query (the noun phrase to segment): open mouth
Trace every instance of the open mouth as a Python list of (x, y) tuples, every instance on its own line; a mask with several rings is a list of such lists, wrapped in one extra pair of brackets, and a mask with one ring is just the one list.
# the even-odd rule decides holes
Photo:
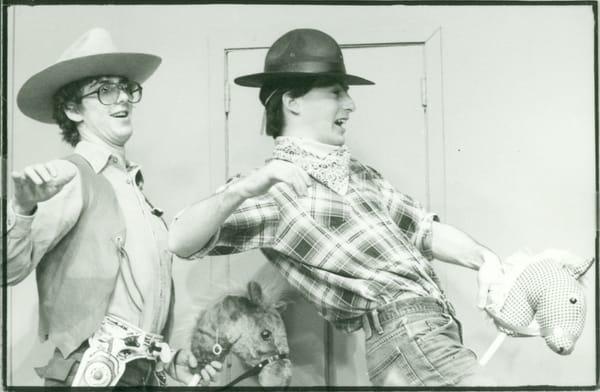
[(124, 118), (128, 117), (129, 113), (127, 110), (123, 110), (111, 114), (112, 117), (119, 118)]
[(334, 124), (340, 127), (343, 127), (345, 123), (346, 123), (348, 119), (346, 118), (341, 118), (334, 121)]

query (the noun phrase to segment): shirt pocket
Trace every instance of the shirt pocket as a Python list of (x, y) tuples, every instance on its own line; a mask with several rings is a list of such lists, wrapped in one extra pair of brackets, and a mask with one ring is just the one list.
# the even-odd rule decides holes
[(340, 200), (313, 200), (313, 205), (307, 207), (311, 214), (311, 216), (317, 224), (333, 232), (343, 230), (343, 227), (351, 223), (352, 217), (352, 211), (345, 203)]

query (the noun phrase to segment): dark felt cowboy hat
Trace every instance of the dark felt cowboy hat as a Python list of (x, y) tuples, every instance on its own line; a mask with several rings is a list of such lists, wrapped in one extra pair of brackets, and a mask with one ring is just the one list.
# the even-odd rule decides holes
[(312, 76), (329, 76), (338, 78), (349, 85), (370, 85), (375, 84), (367, 79), (346, 73), (342, 52), (336, 41), (330, 36), (318, 30), (312, 29), (297, 29), (286, 33), (274, 42), (268, 51), (265, 59), (264, 72), (237, 77), (234, 81), (238, 85), (250, 87), (261, 87), (267, 82), (279, 79), (285, 79)]
[(83, 35), (64, 52), (57, 62), (29, 78), (21, 88), (17, 97), (17, 105), (25, 115), (38, 121), (46, 123), (54, 123), (52, 98), (59, 89), (71, 82), (87, 77), (105, 75), (123, 76), (140, 83), (144, 81), (154, 72), (161, 62), (161, 58), (150, 54), (121, 52), (117, 50), (108, 32), (100, 28), (94, 28)]

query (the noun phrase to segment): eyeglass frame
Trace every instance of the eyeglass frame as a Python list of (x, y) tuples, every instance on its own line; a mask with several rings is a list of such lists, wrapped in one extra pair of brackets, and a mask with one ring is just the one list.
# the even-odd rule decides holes
[[(96, 94), (98, 100), (101, 104), (106, 105), (110, 105), (115, 104), (118, 100), (120, 92), (122, 92), (126, 94), (128, 98), (128, 102), (133, 103), (137, 103), (141, 101), (143, 91), (143, 87), (139, 83), (132, 80), (128, 80), (127, 82), (120, 82), (116, 83), (112, 82), (104, 82), (95, 90), (85, 94), (79, 96), (80, 99)], [(117, 86), (119, 93), (116, 98), (115, 102), (110, 103), (106, 103), (101, 100), (100, 95), (100, 90), (107, 85)], [(123, 87), (130, 83), (137, 84), (137, 89), (133, 90), (133, 92), (139, 91), (139, 98), (136, 102), (131, 99), (133, 98), (132, 93), (128, 92)]]

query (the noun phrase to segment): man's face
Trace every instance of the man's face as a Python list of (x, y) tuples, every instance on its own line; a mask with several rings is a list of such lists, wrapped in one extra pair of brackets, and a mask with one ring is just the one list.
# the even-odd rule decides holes
[[(114, 146), (124, 146), (131, 136), (133, 132), (131, 117), (133, 105), (128, 100), (128, 95), (123, 91), (119, 90), (118, 97), (115, 103), (109, 104), (105, 104), (99, 101), (97, 93), (82, 98), (79, 107), (79, 113), (82, 119), (82, 123), (79, 128), (83, 137), (88, 133)], [(81, 91), (82, 96), (97, 90), (107, 83), (113, 83), (117, 84), (127, 81), (121, 77), (111, 76), (105, 76), (91, 82), (84, 86)]]
[(301, 97), (295, 98), (298, 102), (297, 112), (300, 128), (303, 134), (301, 136), (315, 140), (321, 143), (340, 146), (345, 143), (345, 123), (349, 119), (349, 115), (355, 108), (354, 102), (348, 93), (348, 87), (340, 84), (336, 84), (324, 87), (314, 87), (307, 93)]

